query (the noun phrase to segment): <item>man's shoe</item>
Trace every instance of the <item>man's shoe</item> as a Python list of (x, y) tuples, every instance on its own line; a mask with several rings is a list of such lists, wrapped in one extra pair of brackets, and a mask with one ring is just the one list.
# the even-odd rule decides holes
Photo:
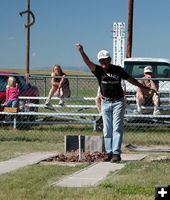
[(112, 157), (113, 158), (109, 161), (112, 163), (116, 163), (121, 161), (121, 156), (118, 154), (113, 154)]
[(112, 157), (112, 153), (106, 153), (103, 159), (104, 162), (108, 162), (111, 161)]

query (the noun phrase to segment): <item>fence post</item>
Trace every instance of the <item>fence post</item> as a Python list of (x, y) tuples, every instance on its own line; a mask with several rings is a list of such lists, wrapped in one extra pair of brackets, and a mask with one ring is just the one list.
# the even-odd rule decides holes
[(44, 96), (46, 96), (46, 95), (47, 87), (46, 89), (47, 85), (46, 76), (44, 79)]
[(77, 75), (76, 82), (76, 96), (78, 96), (78, 77)]

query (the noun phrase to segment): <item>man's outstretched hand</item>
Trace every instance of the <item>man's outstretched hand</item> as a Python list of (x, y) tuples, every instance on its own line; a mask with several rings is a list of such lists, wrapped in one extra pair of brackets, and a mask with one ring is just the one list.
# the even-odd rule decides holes
[(79, 51), (83, 51), (83, 46), (81, 44), (77, 43), (76, 43), (75, 47), (76, 45), (76, 47)]

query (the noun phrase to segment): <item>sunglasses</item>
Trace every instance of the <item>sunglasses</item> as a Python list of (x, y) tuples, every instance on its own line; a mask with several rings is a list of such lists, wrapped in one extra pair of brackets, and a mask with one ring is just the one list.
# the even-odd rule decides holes
[(147, 72), (144, 74), (152, 75), (152, 73), (151, 72)]

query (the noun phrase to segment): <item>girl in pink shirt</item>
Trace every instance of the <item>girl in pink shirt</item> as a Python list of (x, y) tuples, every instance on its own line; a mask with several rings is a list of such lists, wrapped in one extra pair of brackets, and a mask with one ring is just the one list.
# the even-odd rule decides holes
[(8, 83), (6, 89), (6, 99), (4, 105), (6, 107), (18, 107), (19, 101), (18, 96), (19, 98), (19, 90), (18, 85), (16, 81), (16, 78), (14, 77), (9, 77), (8, 79)]

